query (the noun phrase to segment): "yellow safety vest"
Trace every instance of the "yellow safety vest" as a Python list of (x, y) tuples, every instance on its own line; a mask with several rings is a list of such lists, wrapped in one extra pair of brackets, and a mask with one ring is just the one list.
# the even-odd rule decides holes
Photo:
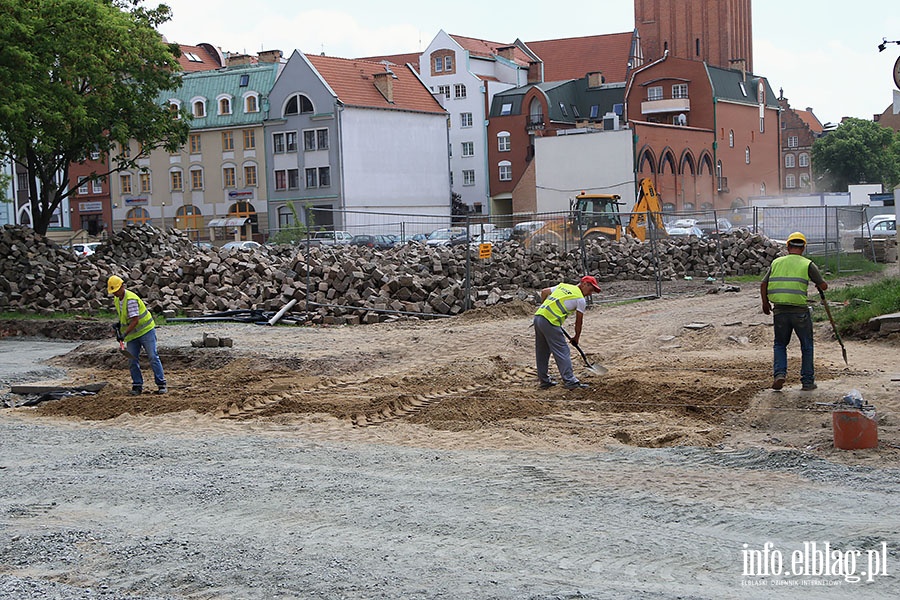
[(809, 281), (808, 272), (810, 260), (798, 254), (790, 254), (776, 259), (772, 262), (767, 288), (768, 299), (774, 304), (806, 306), (807, 302), (807, 293)]
[(584, 297), (579, 286), (564, 283), (560, 283), (546, 299), (536, 312), (535, 315), (539, 315), (545, 318), (552, 324), (556, 326), (561, 326), (570, 313), (565, 304), (566, 300), (578, 299)]
[(127, 304), (128, 300), (136, 300), (139, 307), (138, 324), (136, 328), (125, 336), (125, 341), (128, 342), (138, 338), (155, 328), (155, 323), (152, 316), (146, 307), (142, 299), (130, 290), (126, 290), (123, 299), (120, 301), (118, 297), (114, 296), (115, 303), (120, 322), (124, 329), (130, 320), (127, 314)]

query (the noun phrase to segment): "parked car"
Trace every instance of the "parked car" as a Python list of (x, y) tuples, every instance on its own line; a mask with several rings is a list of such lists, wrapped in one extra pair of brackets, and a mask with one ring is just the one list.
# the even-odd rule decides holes
[(896, 236), (896, 215), (879, 215), (869, 220), (869, 230), (871, 233), (872, 237)]
[(698, 221), (697, 219), (689, 218), (679, 218), (669, 222), (665, 227), (682, 228), (688, 228), (696, 226)]
[(71, 248), (74, 253), (79, 256), (89, 256), (95, 253), (96, 249), (100, 246), (101, 242), (90, 242), (88, 243), (76, 243), (71, 245)]
[(262, 248), (261, 244), (254, 241), (248, 240), (242, 241), (234, 241), (228, 242), (222, 246), (222, 249), (229, 250), (237, 249), (240, 250), (256, 250)]
[(512, 238), (513, 228), (499, 228), (485, 234), (485, 240), (495, 244), (510, 241)]
[(451, 240), (454, 238), (461, 237), (465, 240), (465, 230), (461, 228), (443, 228), (432, 231), (429, 235), (425, 243), (429, 246), (445, 246), (450, 245)]
[(669, 226), (665, 229), (670, 237), (689, 237), (693, 236), (699, 238), (705, 237), (704, 232), (699, 227), (695, 226), (683, 227)]
[(321, 245), (342, 245), (349, 244), (353, 237), (349, 232), (337, 230), (339, 231), (320, 231), (315, 233), (312, 237), (313, 240), (319, 241)]
[(394, 246), (394, 243), (387, 237), (383, 235), (377, 235), (362, 234), (358, 235), (354, 235), (351, 240), (349, 245), (362, 246), (373, 248), (386, 249)]
[(732, 231), (733, 227), (729, 220), (723, 217), (714, 220), (710, 219), (706, 220), (699, 220), (694, 224), (701, 229), (707, 236), (719, 234), (726, 234)]
[(512, 229), (512, 234), (511, 239), (515, 241), (523, 242), (530, 234), (544, 227), (546, 221), (527, 221), (515, 225)]
[(418, 233), (411, 236), (406, 237), (403, 241), (406, 243), (419, 243), (424, 244), (428, 238), (428, 234)]

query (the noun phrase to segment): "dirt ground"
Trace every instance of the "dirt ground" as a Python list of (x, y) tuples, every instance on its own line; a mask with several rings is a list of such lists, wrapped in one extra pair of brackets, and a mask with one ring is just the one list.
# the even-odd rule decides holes
[[(58, 386), (108, 382), (101, 392), (0, 411), (0, 600), (84, 599), (147, 600), (347, 599), (718, 600), (724, 598), (900, 598), (900, 402), (896, 339), (846, 340), (848, 367), (826, 324), (816, 325), (818, 390), (800, 392), (797, 342), (790, 347), (790, 375), (783, 391), (771, 391), (772, 319), (761, 314), (755, 283), (734, 292), (696, 282), (661, 300), (595, 305), (586, 315), (581, 347), (609, 372), (601, 377), (576, 368), (589, 390), (538, 389), (533, 364), (532, 305), (508, 304), (439, 321), (314, 328), (215, 323), (163, 326), (158, 333), (170, 394), (131, 396), (127, 363), (105, 323), (89, 319), (76, 323), (0, 323), (0, 334), (76, 336), (86, 341), (49, 362)], [(830, 404), (855, 388), (878, 410), (879, 448), (853, 451), (833, 449)], [(803, 568), (787, 573), (748, 569), (748, 558), (776, 549), (790, 568), (794, 554), (827, 544), (844, 559), (845, 571), (826, 574)], [(206, 332), (233, 339), (233, 347), (193, 348)], [(3, 361), (17, 359), (16, 347), (0, 338)]]
[[(646, 447), (695, 446), (797, 448), (840, 462), (898, 464), (900, 453), (900, 391), (897, 336), (872, 340), (845, 340), (850, 365), (845, 365), (828, 321), (816, 325), (816, 365), (819, 388), (813, 392), (799, 391), (799, 350), (795, 340), (789, 349), (789, 379), (783, 391), (771, 391), (772, 319), (761, 314), (756, 284), (745, 285), (738, 291), (708, 292), (723, 288), (697, 283), (663, 299), (611, 305), (598, 302), (587, 312), (581, 343), (590, 360), (609, 368), (603, 377), (588, 372), (573, 349), (576, 373), (592, 386), (584, 391), (538, 390), (533, 362), (532, 306), (522, 301), (468, 312), (459, 317), (431, 322), (407, 321), (355, 327), (273, 327), (233, 323), (168, 325), (159, 329), (160, 351), (171, 393), (130, 397), (127, 364), (103, 322), (65, 323), (66, 331), (46, 332), (63, 337), (98, 337), (50, 363), (68, 370), (72, 386), (105, 380), (109, 385), (93, 398), (72, 397), (39, 405), (34, 414), (92, 420), (194, 413), (216, 420), (299, 423), (313, 435), (339, 440), (346, 430), (366, 428), (382, 442), (448, 447), (598, 449), (618, 444)], [(829, 406), (855, 388), (878, 410), (880, 448), (862, 453), (834, 450)], [(233, 348), (194, 348), (204, 333), (233, 339)], [(434, 431), (456, 433), (452, 436), (434, 436)], [(153, 380), (145, 362), (145, 378)]]

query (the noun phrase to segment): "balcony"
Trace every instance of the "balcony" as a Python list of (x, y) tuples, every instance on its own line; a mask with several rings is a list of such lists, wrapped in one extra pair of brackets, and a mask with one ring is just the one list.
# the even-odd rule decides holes
[(690, 100), (687, 98), (680, 98), (658, 99), (648, 100), (641, 103), (641, 110), (643, 115), (663, 113), (680, 112), (686, 112), (690, 111)]
[(728, 182), (727, 177), (723, 177), (719, 176), (721, 177), (717, 177), (717, 191), (721, 193), (729, 193)]
[(535, 114), (531, 114), (527, 115), (526, 120), (526, 130), (532, 131), (535, 130), (543, 130), (545, 127), (544, 115), (539, 113)]

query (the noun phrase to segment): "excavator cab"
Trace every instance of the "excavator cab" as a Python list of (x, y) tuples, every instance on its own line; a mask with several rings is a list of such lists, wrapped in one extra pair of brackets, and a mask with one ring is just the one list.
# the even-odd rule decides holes
[(581, 221), (575, 224), (576, 229), (580, 224), (580, 229), (583, 233), (582, 238), (586, 241), (601, 237), (612, 240), (617, 240), (621, 238), (622, 227), (619, 214), (620, 196), (607, 194), (587, 194), (583, 193), (576, 196), (572, 203), (572, 215)]

